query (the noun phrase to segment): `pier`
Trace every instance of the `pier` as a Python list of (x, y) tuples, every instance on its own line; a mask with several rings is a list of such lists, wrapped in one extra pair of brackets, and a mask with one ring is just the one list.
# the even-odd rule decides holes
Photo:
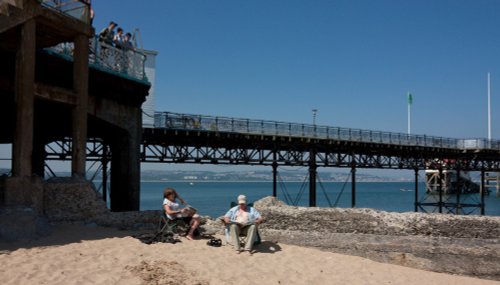
[(0, 17), (0, 90), (1, 97), (0, 114), (2, 125), (0, 132), (0, 143), (12, 143), (12, 174), (0, 182), (3, 205), (27, 205), (40, 209), (46, 155), (45, 146), (54, 141), (70, 138), (73, 147), (66, 158), (71, 161), (71, 174), (76, 179), (86, 179), (87, 141), (94, 139), (104, 140), (112, 151), (111, 206), (113, 211), (139, 210), (139, 199), (140, 163), (138, 154), (142, 127), (142, 113), (141, 106), (148, 94), (150, 84), (144, 74), (144, 60), (138, 52), (128, 51), (127, 59), (134, 59), (134, 69), (120, 67), (121, 61), (118, 52), (109, 52), (110, 48), (95, 39), (89, 16), (89, 4), (85, 1), (50, 1), (19, 0), (2, 2)]
[[(316, 192), (317, 171), (319, 167), (349, 168), (351, 173), (351, 206), (356, 208), (356, 171), (361, 168), (396, 169), (413, 170), (415, 175), (415, 212), (432, 206), (440, 213), (463, 214), (465, 208), (480, 208), (483, 215), (485, 191), (495, 185), (498, 193), (498, 173), (500, 169), (500, 141), (481, 139), (458, 139), (296, 123), (168, 112), (154, 112), (154, 123), (144, 126), (142, 105), (145, 101), (151, 86), (144, 67), (147, 57), (142, 50), (119, 50), (98, 40), (89, 22), (88, 4), (84, 1), (74, 1), (80, 5), (70, 10), (33, 0), (8, 1), (0, 12), (0, 58), (0, 95), (0, 116), (3, 126), (0, 131), (0, 143), (12, 144), (12, 174), (0, 181), (2, 204), (36, 206), (40, 198), (32, 193), (43, 187), (43, 179), (47, 177), (46, 162), (52, 160), (71, 160), (71, 174), (76, 179), (84, 179), (89, 176), (86, 167), (88, 163), (99, 163), (103, 181), (103, 198), (109, 195), (111, 211), (139, 211), (140, 183), (140, 163), (183, 163), (269, 166), (274, 176), (272, 195), (277, 196), (277, 174), (280, 166), (304, 166), (308, 168), (309, 182), (309, 206), (316, 206)], [(480, 200), (476, 203), (464, 203), (462, 196), (466, 191), (461, 190), (467, 183), (460, 173), (478, 171), (481, 175)], [(425, 171), (433, 171), (434, 191), (440, 200), (431, 202), (419, 201), (418, 176)], [(452, 172), (456, 173), (454, 201), (442, 200), (447, 191), (443, 177)]]

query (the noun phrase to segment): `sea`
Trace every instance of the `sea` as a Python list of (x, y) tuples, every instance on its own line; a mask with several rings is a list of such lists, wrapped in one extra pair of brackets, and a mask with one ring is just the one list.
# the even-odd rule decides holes
[[(222, 216), (227, 212), (231, 201), (235, 201), (238, 195), (245, 194), (249, 203), (268, 196), (272, 196), (273, 189), (272, 182), (141, 182), (141, 189), (140, 210), (157, 210), (162, 208), (163, 190), (167, 187), (173, 187), (187, 203), (197, 209), (200, 215), (215, 218)], [(415, 186), (413, 182), (356, 182), (356, 208), (368, 208), (391, 212), (414, 212)], [(351, 208), (351, 183), (333, 182), (323, 182), (317, 184), (316, 188), (317, 207), (327, 208), (331, 207), (346, 208)], [(308, 207), (309, 203), (309, 187), (307, 183), (297, 182), (284, 182), (277, 185), (277, 198), (289, 205)], [(493, 192), (485, 197), (485, 215), (500, 216), (500, 198)], [(438, 202), (438, 195), (430, 195), (425, 193), (425, 183), (419, 183), (418, 188), (419, 202)], [(464, 204), (480, 204), (480, 194), (461, 194), (460, 201)], [(480, 209), (468, 207), (463, 209), (464, 214), (480, 215)], [(443, 202), (456, 202), (456, 195), (443, 196)], [(426, 207), (426, 212), (438, 212), (438, 207)], [(449, 209), (443, 208), (443, 214)]]

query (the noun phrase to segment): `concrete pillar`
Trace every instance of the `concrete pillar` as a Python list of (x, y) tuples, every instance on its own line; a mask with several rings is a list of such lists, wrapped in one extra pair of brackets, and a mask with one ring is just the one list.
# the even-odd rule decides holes
[(77, 104), (72, 113), (72, 176), (84, 178), (85, 174), (87, 127), (88, 86), (88, 52), (89, 40), (85, 35), (81, 34), (76, 37), (74, 41), (75, 48), (74, 53), (73, 78), (73, 88), (77, 98)]
[(461, 176), (460, 178), (461, 173), (460, 164), (457, 164), (456, 167), (456, 191), (456, 210), (455, 214), (457, 214), (457, 215), (462, 213), (461, 204), (460, 198), (462, 189), (461, 180)]
[(439, 213), (442, 213), (443, 205), (443, 170), (441, 166), (439, 168), (439, 183), (438, 187), (439, 191), (439, 204), (438, 202), (439, 208)]
[(414, 206), (414, 211), (417, 212), (418, 212), (419, 200), (418, 202), (419, 195), (418, 190), (418, 174), (419, 170), (418, 167), (415, 167), (414, 170), (415, 183), (414, 190), (415, 194), (414, 199), (415, 199)]
[(484, 168), (482, 169), (481, 170), (481, 175), (480, 200), (480, 213), (481, 215), (485, 215), (485, 203), (484, 199), (485, 191), (485, 172)]
[(272, 166), (273, 178), (273, 197), (277, 197), (277, 172), (278, 164), (276, 161), (276, 150), (273, 154), (273, 162)]
[(351, 192), (351, 207), (354, 208), (356, 207), (356, 167), (355, 156), (354, 154), (352, 155), (351, 170), (352, 185)]
[(22, 177), (31, 176), (32, 172), (32, 167), (33, 133), (34, 97), (35, 79), (36, 36), (36, 23), (34, 19), (30, 19), (21, 26), (20, 43), (16, 56), (15, 93), (15, 100), (16, 118), (14, 136), (12, 147), (12, 171), (14, 177)]
[(316, 179), (317, 175), (316, 154), (316, 150), (312, 150), (310, 151), (309, 170), (309, 206), (312, 207), (316, 207)]
[(141, 133), (141, 110), (137, 109), (135, 116), (136, 122), (131, 122), (129, 131), (122, 131), (112, 134), (115, 138), (111, 146), (112, 157), (111, 168), (111, 178), (110, 203), (111, 211), (136, 211), (140, 210), (140, 155)]

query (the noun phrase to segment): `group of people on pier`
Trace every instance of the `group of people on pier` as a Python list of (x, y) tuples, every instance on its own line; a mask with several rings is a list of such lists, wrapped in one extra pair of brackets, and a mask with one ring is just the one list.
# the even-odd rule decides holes
[[(120, 27), (118, 27), (118, 24), (113, 21), (111, 21), (108, 26), (103, 29), (99, 34), (99, 40), (109, 45), (114, 46), (118, 48), (129, 49), (135, 49), (134, 45), (132, 41), (132, 33), (128, 32), (124, 34), (124, 30)], [(115, 28), (118, 28), (115, 34)]]

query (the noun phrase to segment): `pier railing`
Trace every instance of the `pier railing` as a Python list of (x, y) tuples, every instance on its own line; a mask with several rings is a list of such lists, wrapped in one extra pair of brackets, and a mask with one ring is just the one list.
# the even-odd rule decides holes
[(77, 19), (85, 23), (90, 24), (90, 10), (91, 0), (38, 0), (43, 6), (54, 10), (61, 13)]
[(421, 135), (412, 135), (400, 133), (367, 130), (294, 123), (236, 118), (207, 116), (166, 112), (155, 112), (155, 128), (209, 131), (249, 134), (269, 135), (325, 139), (348, 141), (391, 144), (397, 145), (418, 146), (459, 149), (487, 149), (500, 150), (500, 141), (496, 140), (478, 139), (459, 139)]
[[(89, 64), (93, 67), (115, 73), (119, 75), (128, 77), (142, 81), (147, 81), (145, 70), (146, 55), (134, 48), (129, 48), (125, 46), (111, 44), (101, 40), (96, 34), (90, 41), (89, 46)], [(57, 46), (45, 49), (50, 52), (54, 52), (67, 58), (73, 61), (73, 53), (74, 47), (73, 43), (62, 43)]]

